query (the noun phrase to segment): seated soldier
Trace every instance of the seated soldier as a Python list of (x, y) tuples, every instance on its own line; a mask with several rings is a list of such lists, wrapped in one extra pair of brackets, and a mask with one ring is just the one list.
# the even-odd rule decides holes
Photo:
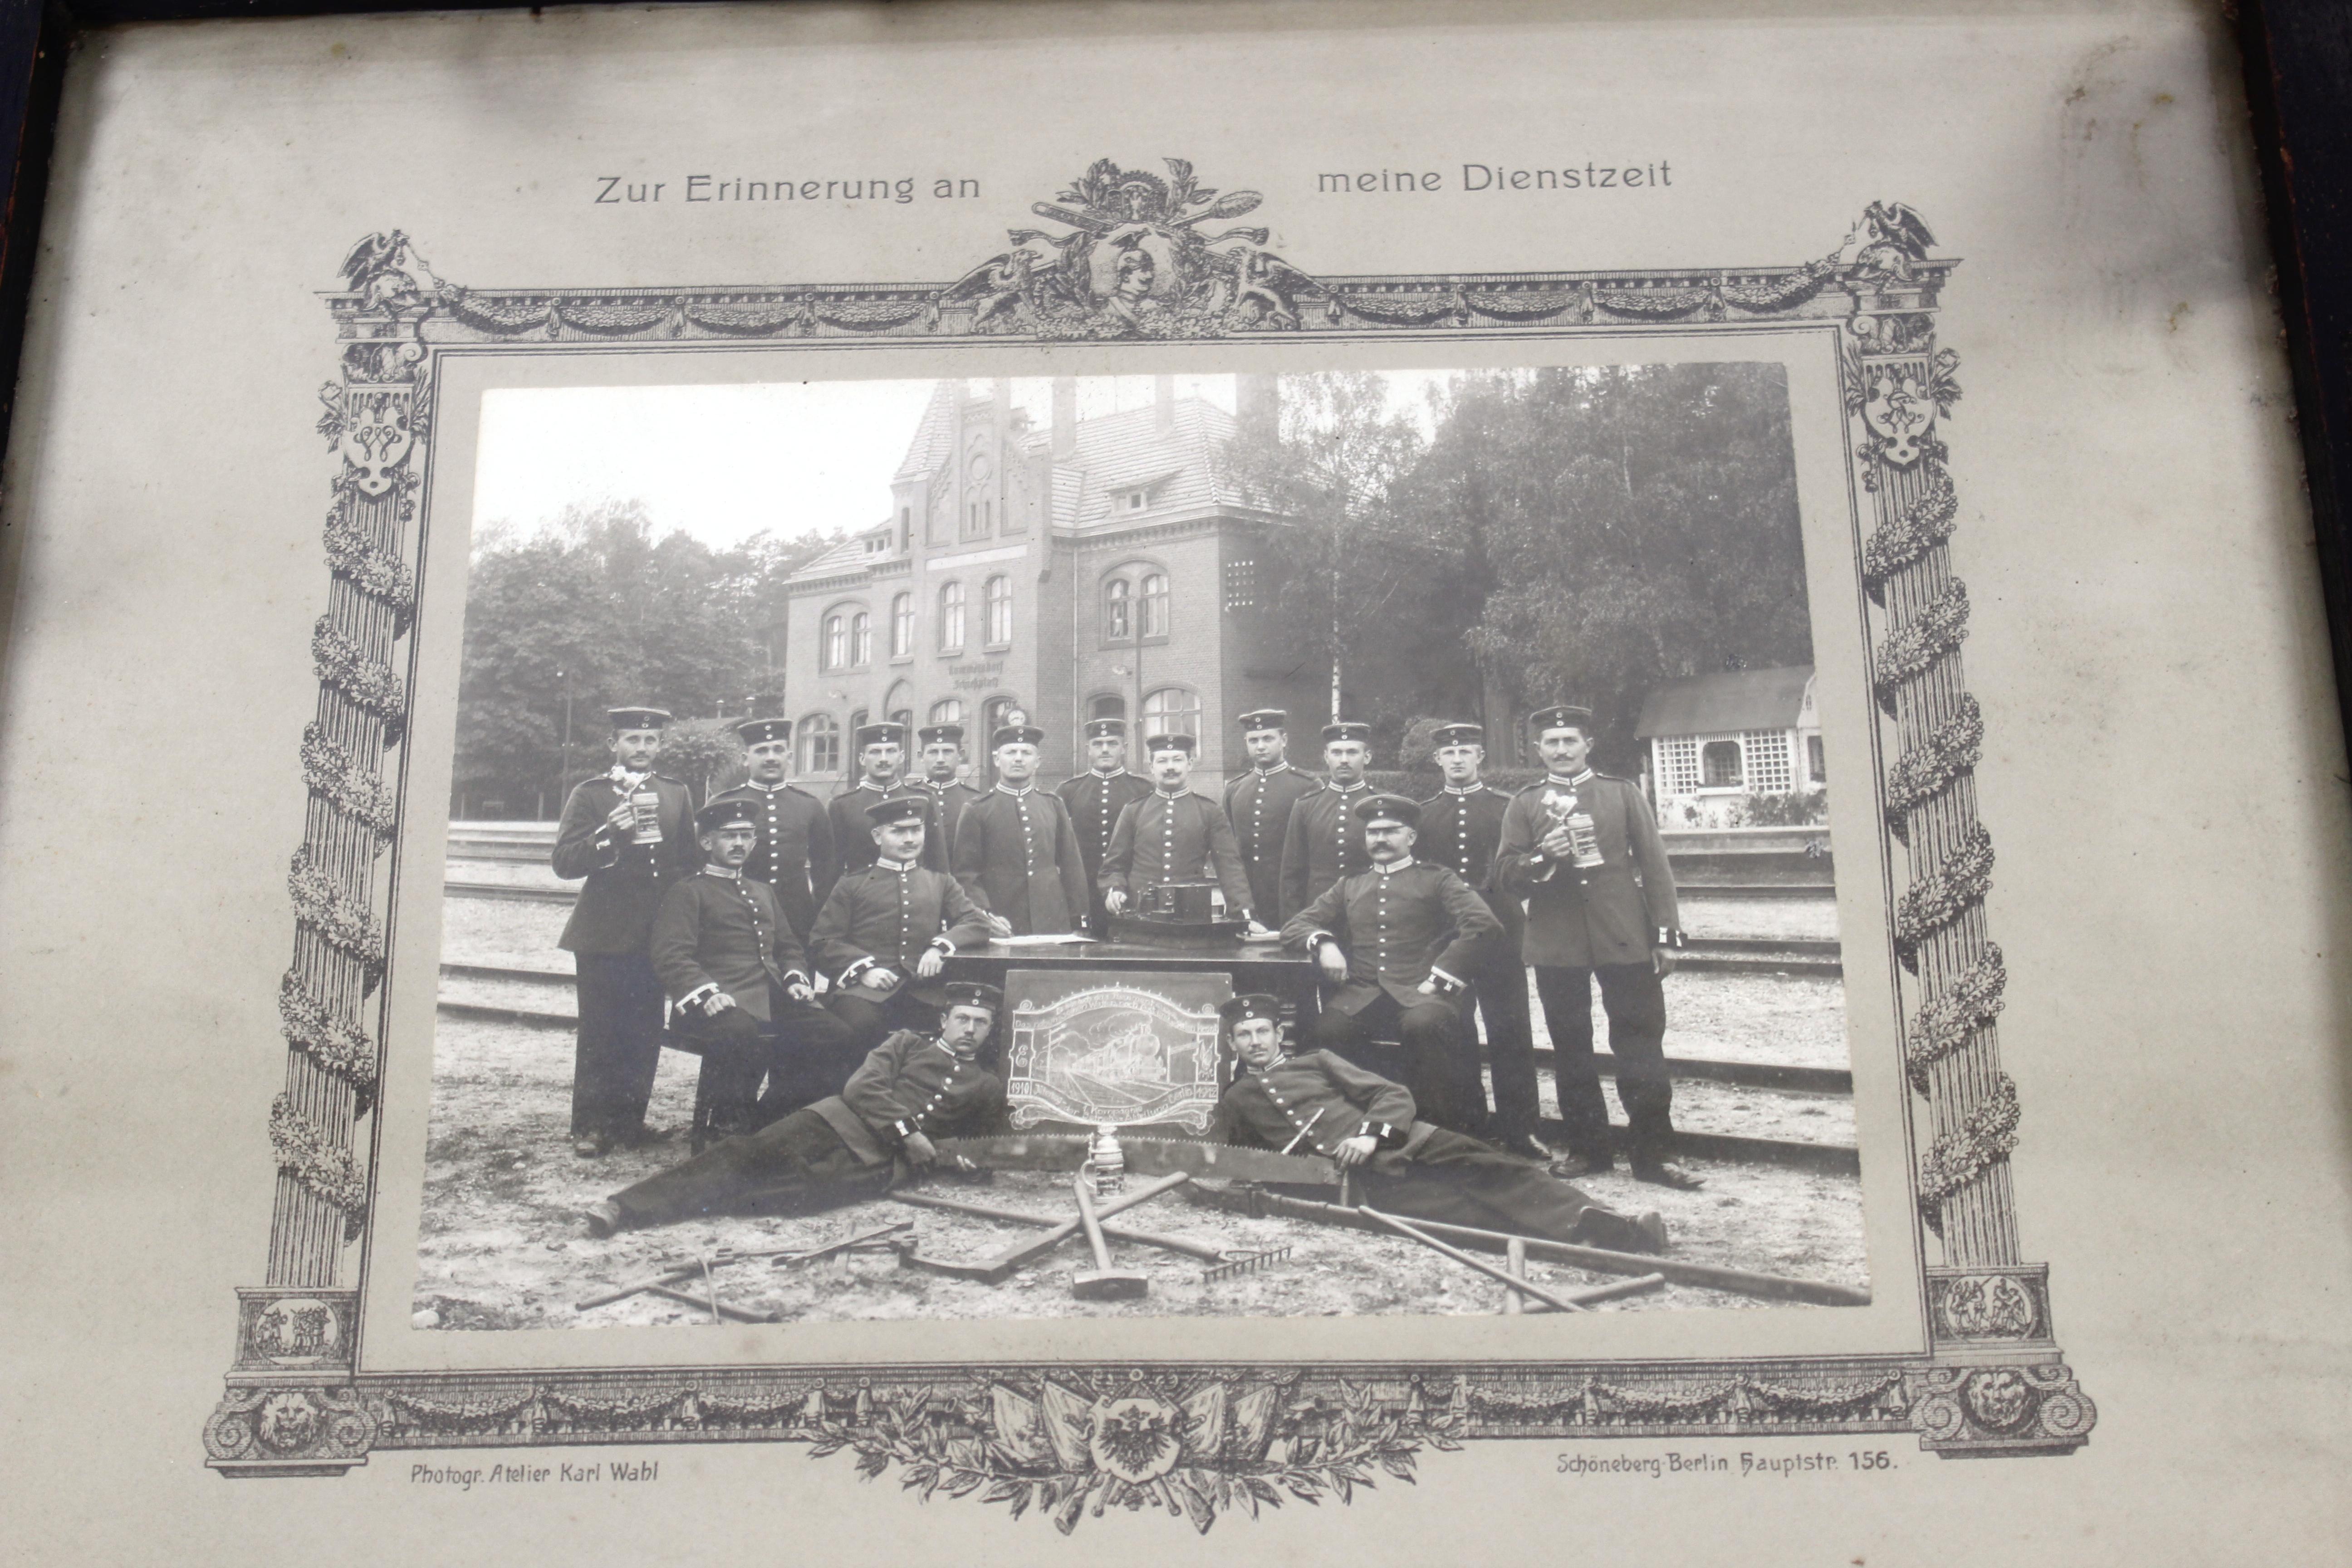
[(1003, 1082), (978, 1059), (1001, 1008), (1001, 993), (987, 985), (954, 982), (946, 986), (947, 1006), (928, 1030), (896, 1031), (868, 1056), (838, 1094), (798, 1110), (754, 1132), (728, 1139), (682, 1163), (628, 1187), (585, 1211), (584, 1221), (592, 1237), (708, 1215), (803, 1214), (878, 1196), (909, 1172), (928, 1169), (939, 1157), (930, 1135), (979, 1135), (1002, 1130), (1004, 1108)]
[(1620, 1251), (1662, 1254), (1667, 1243), (1664, 1224), (1654, 1211), (1633, 1216), (1601, 1206), (1577, 1187), (1482, 1142), (1417, 1119), (1412, 1092), (1323, 1049), (1291, 1056), (1285, 1051), (1276, 997), (1244, 994), (1220, 1008), (1243, 1071), (1218, 1104), (1210, 1136), (1217, 1142), (1323, 1154), (1359, 1174), (1364, 1202), (1399, 1215)]
[(952, 876), (921, 866), (929, 806), (919, 798), (902, 797), (872, 803), (865, 811), (878, 857), (873, 865), (843, 874), (829, 894), (812, 930), (809, 952), (834, 988), (826, 1005), (852, 1029), (857, 1050), (869, 1049), (894, 1029), (932, 1026), (937, 1010), (912, 994), (911, 981), (937, 979), (948, 956), (990, 940), (986, 918)]
[[(648, 939), (651, 963), (673, 1005), (673, 1026), (699, 1044), (703, 1052), (699, 1100), (709, 1118), (696, 1131), (697, 1152), (708, 1135), (720, 1137), (755, 1130), (755, 1101), (771, 1119), (837, 1089), (855, 1064), (851, 1029), (815, 1005), (804, 956), (774, 889), (742, 874), (742, 867), (760, 838), (757, 813), (750, 802), (738, 799), (712, 803), (698, 812), (696, 823), (706, 865), (664, 895)], [(767, 1098), (761, 1098), (761, 1080), (773, 1073), (775, 1082)]]
[[(1500, 934), (1501, 923), (1483, 899), (1448, 868), (1412, 858), (1421, 812), (1417, 803), (1394, 795), (1372, 795), (1354, 806), (1373, 868), (1340, 879), (1284, 924), (1285, 945), (1311, 953), (1336, 989), (1326, 1000), (1312, 1039), (1316, 1046), (1337, 1050), (1360, 1065), (1394, 1072), (1409, 1085), (1416, 1103), (1438, 1125), (1465, 1132), (1484, 1121), (1483, 1089), (1474, 1106), (1463, 1092), (1465, 1080), (1475, 1080), (1475, 1045), (1460, 1013), (1465, 983), (1482, 947)], [(1403, 1061), (1397, 1063), (1374, 1045), (1391, 1032), (1401, 1042)]]

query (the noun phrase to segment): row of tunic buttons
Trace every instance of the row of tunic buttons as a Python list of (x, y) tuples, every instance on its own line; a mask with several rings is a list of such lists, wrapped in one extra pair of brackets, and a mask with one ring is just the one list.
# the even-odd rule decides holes
[[(1294, 1127), (1306, 1133), (1314, 1118), (1303, 1121), (1269, 1081), (1265, 1087), (1265, 1092)], [(1315, 1147), (1318, 1152), (1328, 1156), (1331, 1152), (1330, 1148), (1309, 1133), (1308, 1140)]]

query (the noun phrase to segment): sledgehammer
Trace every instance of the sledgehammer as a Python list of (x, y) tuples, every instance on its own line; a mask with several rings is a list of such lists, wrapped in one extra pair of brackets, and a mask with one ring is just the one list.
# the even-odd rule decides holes
[(1095, 1259), (1095, 1268), (1077, 1271), (1073, 1279), (1073, 1296), (1085, 1300), (1114, 1300), (1140, 1298), (1149, 1292), (1149, 1278), (1140, 1272), (1114, 1270), (1111, 1267), (1108, 1246), (1096, 1211), (1087, 1172), (1082, 1167), (1075, 1178), (1074, 1185), (1080, 1218)]

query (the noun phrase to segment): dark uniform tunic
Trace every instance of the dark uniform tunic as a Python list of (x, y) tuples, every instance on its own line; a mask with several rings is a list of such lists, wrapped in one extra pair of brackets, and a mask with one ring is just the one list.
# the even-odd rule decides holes
[(1281, 868), (1281, 918), (1287, 921), (1343, 877), (1369, 869), (1371, 862), (1360, 825), (1352, 809), (1365, 798), (1370, 785), (1360, 784), (1344, 791), (1328, 782), (1297, 800), (1284, 835)]
[[(1573, 779), (1549, 779), (1517, 794), (1506, 810), (1495, 878), (1502, 892), (1528, 899), (1523, 955), (1534, 968), (1552, 1045), (1555, 1074), (1571, 1152), (1599, 1163), (1612, 1159), (1606, 1110), (1592, 1054), (1591, 988), (1597, 977), (1608, 1019), (1619, 1094), (1627, 1112), (1629, 1152), (1636, 1167), (1660, 1162), (1670, 1152), (1672, 1089), (1662, 1058), (1665, 1016), (1663, 985), (1652, 962), (1653, 945), (1671, 941), (1680, 927), (1674, 879), (1648, 802), (1636, 784), (1587, 771)], [(1577, 811), (1591, 816), (1602, 866), (1586, 870), (1549, 858), (1536, 847), (1558, 821)]]
[(947, 850), (933, 796), (929, 791), (903, 780), (885, 789), (863, 780), (839, 792), (826, 804), (841, 875), (873, 865), (879, 857), (867, 808), (887, 800), (913, 798), (925, 803), (925, 835), (919, 863), (931, 870), (944, 871), (947, 868)]
[(1348, 1138), (1370, 1134), (1379, 1147), (1360, 1172), (1365, 1202), (1402, 1215), (1612, 1249), (1653, 1251), (1656, 1243), (1629, 1217), (1594, 1204), (1583, 1191), (1474, 1139), (1416, 1119), (1416, 1104), (1410, 1091), (1325, 1049), (1281, 1058), (1262, 1071), (1245, 1070), (1218, 1103), (1209, 1137), (1220, 1142), (1329, 1155)]
[(1252, 891), (1252, 907), (1263, 921), (1273, 922), (1282, 919), (1281, 874), (1283, 848), (1293, 806), (1299, 799), (1322, 788), (1321, 781), (1300, 773), (1286, 761), (1271, 769), (1253, 769), (1229, 784), (1223, 805), (1235, 833)]
[(1078, 840), (1090, 893), (1090, 931), (1098, 937), (1107, 934), (1100, 876), (1116, 823), (1126, 806), (1153, 793), (1153, 785), (1148, 779), (1122, 769), (1107, 774), (1094, 769), (1064, 781), (1055, 791), (1069, 808)]
[[(760, 837), (741, 869), (744, 876), (772, 887), (795, 935), (805, 942), (817, 911), (838, 873), (839, 864), (833, 824), (824, 803), (789, 783), (772, 787), (749, 782), (712, 798), (711, 804), (741, 801), (751, 805)], [(870, 846), (870, 834), (859, 835)]]
[(694, 1158), (614, 1195), (628, 1226), (656, 1225), (707, 1214), (805, 1214), (876, 1195), (890, 1187), (903, 1167), (896, 1157), (909, 1136), (983, 1135), (1003, 1129), (1004, 1093), (1002, 1080), (971, 1058), (958, 1058), (933, 1037), (902, 1030), (884, 1040), (852, 1074), (840, 1094), (792, 1112), (752, 1134), (727, 1139)]
[[(1451, 871), (1430, 862), (1411, 860), (1343, 879), (1286, 923), (1281, 931), (1286, 945), (1314, 954), (1324, 938), (1338, 941), (1348, 957), (1348, 978), (1325, 1002), (1313, 1037), (1317, 1045), (1348, 1053), (1360, 1061), (1381, 1058), (1376, 1041), (1393, 1027), (1403, 1050), (1402, 1068), (1414, 1098), (1437, 1123), (1460, 1130), (1476, 1119), (1462, 1097), (1464, 1044), (1455, 994), (1472, 973), (1472, 959), (1481, 945), (1499, 937), (1500, 924), (1484, 900)], [(1418, 989), (1434, 976), (1441, 985), (1435, 994)]]
[(1098, 880), (1103, 891), (1119, 890), (1127, 895), (1130, 910), (1144, 890), (1164, 883), (1214, 879), (1223, 889), (1229, 919), (1239, 919), (1250, 907), (1250, 890), (1232, 827), (1219, 806), (1206, 797), (1188, 791), (1171, 796), (1156, 788), (1123, 811), (1115, 826)]
[(920, 790), (931, 803), (941, 840), (941, 850), (949, 865), (952, 866), (953, 847), (962, 813), (983, 797), (983, 792), (956, 779), (943, 784), (926, 779), (912, 781), (913, 787)]
[[(775, 1115), (837, 1090), (852, 1068), (853, 1037), (847, 1026), (811, 1002), (794, 1001), (785, 987), (811, 981), (804, 954), (773, 891), (766, 884), (713, 867), (672, 887), (656, 918), (650, 942), (652, 963), (677, 1009), (676, 1027), (703, 1044), (703, 1059), (697, 1098), (698, 1136), (704, 1127), (719, 1133), (751, 1130), (762, 1079), (774, 1074), (774, 1091), (765, 1103)], [(708, 1016), (698, 1004), (711, 994), (725, 994), (735, 1005)]]
[(1082, 853), (1067, 806), (1056, 795), (1032, 787), (1017, 791), (1003, 784), (964, 810), (950, 858), (956, 877), (973, 903), (1009, 921), (1017, 935), (1080, 931), (1090, 903)]
[[(1538, 1083), (1534, 1056), (1526, 965), (1521, 956), (1526, 915), (1517, 899), (1495, 889), (1491, 878), (1509, 795), (1481, 783), (1458, 790), (1450, 785), (1424, 802), (1414, 855), (1451, 868), (1483, 897), (1504, 928), (1497, 937), (1481, 944), (1470, 960), (1475, 1010), (1482, 1024), (1492, 1073), (1495, 1111), (1487, 1132), (1496, 1141), (1508, 1143), (1533, 1136), (1539, 1116)], [(1483, 1102), (1483, 1089), (1473, 1079), (1465, 1082), (1474, 1107)]]
[[(653, 921), (666, 890), (701, 864), (686, 785), (660, 774), (644, 775), (642, 783), (616, 782), (609, 775), (584, 780), (567, 797), (551, 858), (553, 871), (562, 879), (586, 879), (558, 944), (575, 955), (578, 1027), (572, 1110), (572, 1134), (627, 1138), (640, 1131), (659, 1059), (664, 994), (646, 951)], [(657, 796), (661, 842), (637, 846), (630, 829), (607, 826), (606, 818), (625, 795), (649, 787)]]
[[(936, 1022), (936, 1014), (908, 994), (916, 966), (924, 951), (940, 943), (948, 953), (985, 943), (989, 934), (984, 917), (952, 877), (918, 866), (879, 861), (871, 867), (842, 876), (821, 910), (810, 942), (811, 957), (835, 987), (827, 1005), (856, 1032), (861, 1048), (881, 1040), (897, 1020)], [(890, 985), (875, 985), (863, 977), (877, 967), (893, 970), (898, 979)]]

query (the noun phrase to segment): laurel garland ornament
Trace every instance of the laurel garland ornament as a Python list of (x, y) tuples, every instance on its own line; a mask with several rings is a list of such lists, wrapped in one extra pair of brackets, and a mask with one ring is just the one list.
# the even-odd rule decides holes
[(1965, 584), (1956, 578), (1909, 623), (1891, 633), (1877, 651), (1874, 689), (1882, 710), (1890, 719), (1895, 716), (1895, 695), (1901, 687), (1927, 673), (1946, 655), (1956, 649), (1966, 637), (1969, 605)]
[(389, 731), (396, 731), (405, 714), (404, 687), (389, 664), (367, 658), (356, 644), (334, 627), (332, 615), (321, 616), (315, 626), (311, 647), (317, 679), (343, 695), (353, 706), (383, 721)]
[(1980, 824), (1972, 826), (1953, 856), (1930, 873), (1915, 880), (1902, 897), (1895, 916), (1896, 953), (1905, 969), (1916, 973), (1918, 950), (1929, 938), (1958, 921), (1968, 910), (1982, 902), (1990, 889), (1994, 855), (1989, 833)]
[(327, 735), (316, 721), (306, 726), (300, 753), (309, 791), (331, 804), (341, 815), (372, 831), (380, 841), (388, 841), (396, 824), (396, 798), (389, 783), (362, 766), (344, 747)]
[(373, 913), (349, 894), (332, 877), (312, 860), (307, 844), (292, 856), (288, 884), (299, 922), (310, 928), (328, 946), (362, 964), (367, 989), (373, 990), (383, 969), (383, 937)]
[(415, 586), (412, 575), (397, 557), (375, 545), (367, 530), (347, 512), (339, 510), (326, 523), (323, 539), (327, 559), (332, 574), (351, 583), (357, 591), (392, 609), (404, 618), (413, 609)]
[(1718, 291), (1721, 298), (1732, 306), (1753, 312), (1767, 312), (1790, 309), (1811, 300), (1834, 277), (1839, 266), (1838, 255), (1834, 254), (1807, 264), (1790, 277), (1750, 285), (1722, 285)]
[(1906, 1051), (1906, 1070), (1913, 1087), (1923, 1095), (1928, 1092), (1930, 1068), (1965, 1046), (1977, 1030), (1992, 1023), (2004, 1007), (2005, 970), (2000, 946), (1988, 943), (1974, 963), (1946, 992), (1924, 1005), (1915, 1018)]
[(1954, 710), (1922, 744), (1905, 751), (1888, 771), (1885, 792), (1886, 822), (1897, 841), (1909, 845), (1908, 820), (1910, 813), (1942, 793), (1976, 766), (1981, 756), (1984, 721), (1974, 695), (1962, 692)]
[(345, 1215), (345, 1241), (358, 1237), (367, 1203), (367, 1186), (349, 1152), (333, 1147), (326, 1133), (294, 1106), (289, 1096), (280, 1093), (273, 1102), (269, 1122), (269, 1135), (279, 1170), (324, 1202)]
[(1922, 1164), (1917, 1194), (1924, 1220), (1938, 1235), (1943, 1235), (1941, 1207), (1949, 1197), (2013, 1152), (2021, 1111), (2014, 1082), (2004, 1073), (1999, 1075), (1986, 1101), (1966, 1118), (1959, 1129), (1937, 1137)]
[(1957, 523), (1957, 490), (1942, 463), (1930, 461), (1927, 466), (1927, 487), (1895, 517), (1874, 531), (1864, 548), (1863, 582), (1873, 602), (1883, 605), (1885, 586), (1895, 574), (1923, 558), (1934, 547), (1948, 541)]
[(362, 1093), (372, 1090), (377, 1079), (374, 1043), (359, 1026), (335, 1014), (323, 999), (309, 989), (298, 971), (289, 970), (282, 979), (279, 1006), (282, 1032), (290, 1044), (330, 1071), (345, 1079)]

